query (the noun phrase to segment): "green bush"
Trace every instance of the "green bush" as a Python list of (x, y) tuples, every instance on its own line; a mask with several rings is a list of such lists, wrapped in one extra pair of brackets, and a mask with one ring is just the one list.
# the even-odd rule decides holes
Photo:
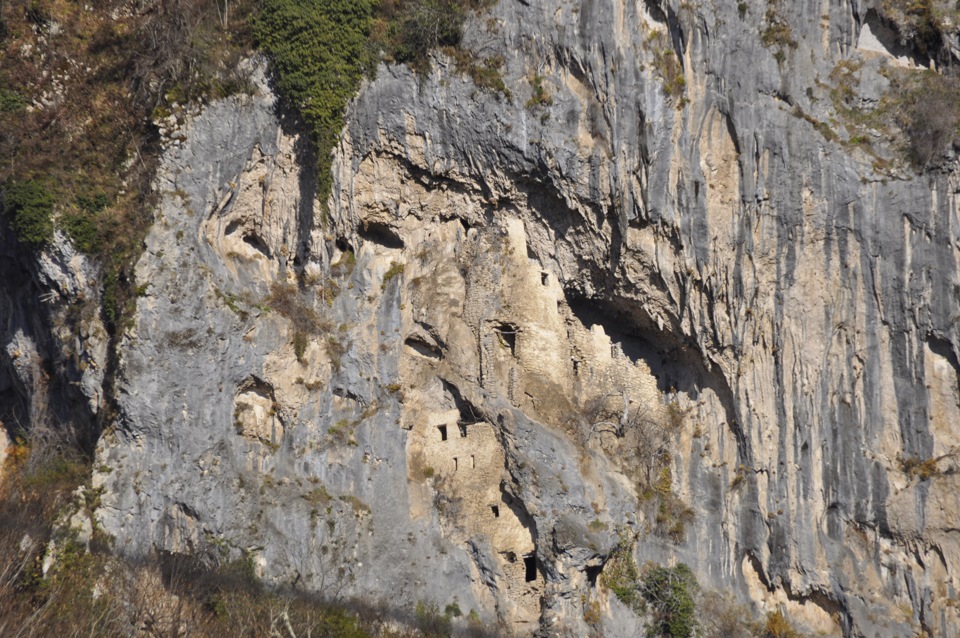
[(649, 637), (689, 638), (693, 636), (697, 628), (695, 596), (699, 588), (696, 578), (687, 565), (681, 563), (673, 567), (654, 567), (644, 573), (639, 591), (652, 608), (653, 620), (648, 630)]
[(639, 593), (639, 573), (633, 555), (635, 541), (621, 536), (621, 541), (611, 554), (603, 570), (602, 583), (614, 593), (620, 601), (639, 614), (645, 613), (645, 604)]
[(0, 113), (11, 113), (19, 111), (26, 107), (26, 101), (22, 95), (15, 91), (3, 88), (0, 88)]
[(448, 604), (446, 613), (441, 613), (438, 606), (434, 603), (429, 604), (419, 601), (416, 606), (415, 611), (415, 617), (416, 625), (423, 636), (430, 637), (450, 636), (452, 627), (451, 618), (452, 610)]
[(392, 261), (389, 269), (385, 272), (381, 286), (381, 289), (386, 289), (390, 281), (403, 273), (406, 265)]
[(311, 131), (318, 155), (318, 191), (324, 207), (332, 186), (331, 169), (331, 153), (344, 123), (344, 111), (348, 102), (356, 93), (365, 74), (372, 74), (376, 61), (369, 40), (372, 24), (374, 3), (370, 0), (265, 0), (254, 28), (255, 36), (260, 47), (270, 55), (276, 85), (284, 99), (301, 114)]
[(54, 226), (52, 217), (55, 200), (53, 194), (45, 184), (34, 180), (10, 182), (4, 185), (2, 192), (2, 213), (9, 221), (11, 229), (15, 232), (19, 240), (33, 247), (40, 247), (49, 242), (53, 235)]
[(77, 196), (75, 208), (64, 213), (60, 220), (60, 225), (77, 248), (88, 255), (96, 255), (106, 243), (102, 226), (104, 221), (101, 215), (109, 204), (109, 197), (101, 191), (93, 194), (84, 194)]

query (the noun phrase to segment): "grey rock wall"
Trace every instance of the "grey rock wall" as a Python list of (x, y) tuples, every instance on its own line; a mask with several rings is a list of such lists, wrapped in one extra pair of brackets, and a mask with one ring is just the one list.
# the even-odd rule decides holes
[[(158, 182), (162, 200), (136, 276), (148, 289), (120, 346), (119, 423), (100, 443), (96, 484), (105, 488), (98, 520), (125, 552), (194, 552), (219, 560), (251, 555), (266, 581), (411, 611), (419, 603), (457, 606), (509, 632), (584, 635), (588, 605), (599, 605), (604, 635), (635, 635), (641, 625), (595, 578), (619, 536), (637, 537), (637, 561), (690, 564), (705, 588), (728, 591), (759, 613), (780, 608), (811, 632), (852, 636), (955, 635), (957, 618), (956, 447), (960, 442), (957, 178), (951, 168), (919, 175), (897, 160), (895, 144), (876, 139), (872, 154), (850, 143), (829, 96), (838, 62), (863, 60), (860, 89), (868, 102), (884, 92), (883, 64), (915, 64), (871, 30), (861, 45), (869, 3), (729, 3), (503, 0), (469, 25), (467, 46), (482, 55), (502, 54), (511, 98), (477, 88), (441, 56), (423, 79), (400, 67), (382, 67), (352, 105), (337, 155), (329, 216), (320, 211), (297, 136), (277, 123), (270, 93), (216, 103), (188, 122), (167, 152)], [(646, 467), (631, 437), (652, 428), (670, 449), (656, 484), (693, 511), (683, 530), (666, 526), (642, 488)], [(762, 33), (781, 20), (790, 39), (764, 46)], [(590, 411), (600, 400), (625, 415), (608, 423)], [(905, 471), (912, 460), (934, 462), (930, 475)], [(527, 103), (538, 80), (551, 99)], [(316, 320), (306, 332), (294, 317), (297, 308)]]

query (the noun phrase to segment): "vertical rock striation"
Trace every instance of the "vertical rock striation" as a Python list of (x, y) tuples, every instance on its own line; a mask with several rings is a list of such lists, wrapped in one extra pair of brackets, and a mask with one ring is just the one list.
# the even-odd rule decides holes
[(884, 93), (883, 65), (915, 65), (920, 54), (896, 48), (871, 3), (503, 0), (469, 23), (466, 46), (481, 56), (501, 52), (511, 97), (478, 89), (441, 55), (423, 78), (402, 67), (382, 67), (352, 105), (334, 164), (335, 189), (327, 213), (315, 196), (306, 149), (276, 118), (270, 93), (218, 102), (187, 122), (166, 154), (158, 181), (162, 201), (136, 276), (146, 291), (120, 347), (118, 427), (101, 440), (95, 483), (105, 488), (98, 521), (128, 552), (192, 552), (217, 560), (252, 555), (261, 576), (274, 584), (385, 604), (408, 614), (419, 602), (459, 608), (514, 632), (581, 635), (599, 623), (609, 635), (635, 635), (638, 620), (598, 583), (597, 575), (620, 538), (636, 536), (638, 561), (687, 562), (705, 587), (729, 590), (761, 611), (782, 607), (809, 630), (848, 636), (954, 635), (960, 628), (956, 603), (960, 550), (955, 453), (960, 440), (957, 176), (951, 166), (919, 175), (892, 161), (894, 148), (877, 139), (870, 152), (837, 134), (836, 69), (844, 61), (860, 64), (862, 99)]

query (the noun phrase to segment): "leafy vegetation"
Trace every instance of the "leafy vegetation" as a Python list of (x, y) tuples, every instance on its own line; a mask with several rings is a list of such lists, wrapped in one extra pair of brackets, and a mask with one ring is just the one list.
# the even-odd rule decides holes
[(648, 636), (661, 636), (675, 638), (691, 638), (697, 628), (695, 596), (699, 588), (695, 577), (687, 565), (681, 563), (673, 567), (656, 566), (645, 571), (639, 588), (643, 597), (649, 604), (654, 619), (648, 630)]
[(2, 213), (8, 220), (11, 228), (22, 242), (34, 247), (39, 247), (49, 242), (53, 235), (53, 217), (54, 196), (46, 184), (33, 180), (25, 181), (8, 181), (0, 192), (2, 199)]
[(780, 610), (768, 613), (760, 633), (760, 638), (801, 638), (801, 634), (795, 629)]
[(611, 554), (602, 572), (602, 583), (623, 603), (639, 615), (651, 615), (651, 623), (648, 627), (647, 635), (653, 637), (691, 638), (697, 628), (696, 614), (697, 610), (696, 599), (699, 589), (697, 581), (689, 567), (682, 563), (672, 567), (648, 565), (642, 571), (638, 569), (634, 557), (635, 540), (622, 535), (621, 541)]
[(775, 49), (774, 56), (779, 65), (786, 60), (786, 50), (795, 49), (798, 45), (793, 36), (791, 27), (785, 18), (778, 12), (776, 3), (771, 1), (765, 14), (763, 24), (760, 31), (761, 43), (768, 48)]
[(385, 289), (391, 280), (399, 276), (404, 272), (405, 266), (404, 264), (392, 261), (390, 267), (385, 273), (382, 281), (381, 288)]
[(0, 87), (0, 114), (7, 113), (14, 113), (26, 108), (26, 101), (22, 95), (16, 91)]
[(653, 61), (654, 67), (663, 81), (663, 90), (669, 96), (675, 99), (677, 108), (682, 108), (686, 103), (684, 96), (686, 88), (685, 79), (682, 65), (675, 52), (668, 33), (661, 29), (656, 29), (649, 33), (647, 39), (647, 45), (653, 52)]
[(469, 77), (476, 87), (503, 95), (508, 99), (512, 99), (512, 93), (506, 85), (501, 74), (501, 69), (504, 63), (504, 59), (500, 54), (486, 57), (479, 57), (471, 51), (457, 47), (446, 47), (441, 50), (453, 59), (457, 72)]
[(458, 71), (470, 76), (479, 87), (509, 93), (498, 71), (504, 60), (497, 56), (479, 59), (471, 53), (460, 48), (463, 24), (468, 12), (490, 4), (485, 0), (383, 0), (264, 0), (254, 29), (257, 45), (270, 55), (276, 85), (285, 101), (300, 114), (310, 131), (317, 153), (318, 189), (321, 203), (325, 206), (332, 187), (331, 154), (344, 124), (344, 111), (365, 77), (372, 77), (381, 58), (390, 62), (404, 63), (422, 74), (430, 69), (430, 51), (442, 49), (455, 60)]
[(76, 197), (75, 206), (65, 211), (60, 220), (61, 225), (76, 247), (87, 254), (97, 254), (105, 243), (109, 241), (109, 235), (116, 231), (110, 226), (108, 220), (100, 218), (111, 202), (106, 194), (101, 191), (93, 194), (81, 194)]
[(639, 572), (633, 556), (636, 541), (621, 534), (621, 540), (610, 556), (602, 572), (602, 583), (624, 604), (639, 614), (645, 613), (646, 609), (644, 601), (639, 591)]
[[(435, 637), (439, 638), (454, 635), (452, 621), (463, 616), (458, 603), (454, 602), (446, 605), (442, 612), (437, 604), (418, 601), (415, 610), (415, 622), (420, 635), (429, 638)], [(475, 624), (475, 616), (471, 618), (471, 625)]]
[(347, 103), (356, 93), (364, 76), (373, 74), (377, 58), (369, 40), (373, 24), (374, 2), (369, 0), (265, 0), (255, 24), (255, 34), (259, 46), (270, 55), (276, 84), (285, 100), (299, 112), (310, 129), (317, 149), (319, 191), (324, 204), (332, 186), (331, 167), (331, 153), (344, 123), (344, 113)]

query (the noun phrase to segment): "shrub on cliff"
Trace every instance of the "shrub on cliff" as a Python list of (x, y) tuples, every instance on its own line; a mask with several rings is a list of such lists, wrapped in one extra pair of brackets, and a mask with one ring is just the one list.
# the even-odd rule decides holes
[(653, 620), (648, 630), (648, 636), (659, 636), (675, 638), (690, 638), (697, 629), (695, 596), (699, 588), (696, 578), (687, 565), (681, 563), (673, 567), (653, 567), (644, 573), (640, 587), (640, 592), (651, 608)]
[(54, 228), (52, 216), (55, 199), (50, 190), (42, 183), (31, 180), (17, 182), (11, 181), (5, 184), (2, 191), (2, 211), (19, 240), (34, 247), (39, 247), (49, 242), (52, 237)]
[(649, 615), (651, 620), (646, 632), (648, 637), (691, 638), (697, 629), (696, 612), (696, 599), (700, 589), (695, 576), (686, 564), (681, 563), (673, 567), (658, 566), (651, 563), (639, 571), (634, 558), (635, 540), (621, 535), (621, 541), (611, 554), (602, 574), (602, 585), (607, 588), (623, 603), (639, 615)]
[(374, 3), (368, 0), (265, 0), (254, 28), (259, 46), (271, 56), (275, 83), (285, 101), (299, 112), (309, 127), (318, 153), (318, 189), (321, 201), (325, 203), (331, 187), (331, 153), (344, 123), (344, 111), (349, 100), (355, 95), (365, 74), (372, 73), (376, 60), (369, 38), (372, 26)]
[(645, 613), (645, 606), (643, 600), (639, 595), (638, 584), (639, 573), (633, 555), (635, 541), (622, 536), (621, 541), (611, 554), (603, 570), (602, 584), (611, 590), (621, 602), (639, 614)]

